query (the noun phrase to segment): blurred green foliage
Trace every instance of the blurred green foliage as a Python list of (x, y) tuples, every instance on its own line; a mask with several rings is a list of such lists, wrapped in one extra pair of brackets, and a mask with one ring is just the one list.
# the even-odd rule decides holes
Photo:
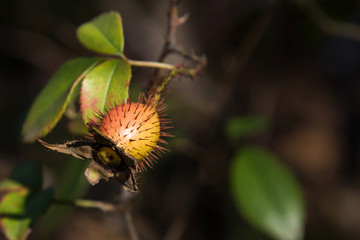
[(278, 161), (273, 154), (259, 147), (244, 147), (238, 151), (234, 158), (230, 167), (230, 184), (233, 197), (236, 205), (242, 214), (252, 225), (275, 239), (282, 240), (298, 240), (302, 239), (304, 234), (305, 210), (303, 197), (298, 183), (290, 171)]
[(268, 129), (270, 122), (268, 118), (264, 116), (240, 116), (236, 117), (230, 118), (226, 124), (226, 128), (225, 130), (227, 137), (228, 137), (232, 140), (234, 140), (250, 136), (261, 133)]
[(36, 163), (32, 162), (28, 162), (15, 169), (11, 175), (10, 179), (3, 180), (0, 184), (0, 228), (8, 240), (20, 240), (25, 239), (31, 231), (31, 227), (35, 224), (39, 217), (44, 214), (50, 205), (53, 195), (53, 189), (49, 188), (41, 191), (43, 185), (42, 178), (42, 172), (40, 166)]

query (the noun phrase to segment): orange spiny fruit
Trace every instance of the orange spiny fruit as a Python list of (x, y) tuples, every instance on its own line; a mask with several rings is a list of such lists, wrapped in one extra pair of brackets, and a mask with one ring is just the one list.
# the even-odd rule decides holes
[(151, 97), (143, 101), (141, 96), (138, 103), (133, 102), (124, 103), (110, 108), (105, 114), (100, 114), (98, 123), (95, 124), (96, 128), (105, 136), (114, 143), (126, 153), (134, 158), (141, 171), (145, 169), (145, 164), (151, 167), (157, 158), (156, 154), (162, 153), (165, 148), (158, 146), (158, 142), (167, 143), (159, 137), (163, 136), (171, 136), (168, 134), (163, 132), (164, 129), (169, 128), (165, 126), (169, 122), (160, 115), (165, 108), (164, 104), (154, 102)]

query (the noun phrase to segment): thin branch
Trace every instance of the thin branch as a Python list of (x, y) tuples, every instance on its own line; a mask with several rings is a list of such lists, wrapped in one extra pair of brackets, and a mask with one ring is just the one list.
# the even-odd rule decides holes
[(164, 69), (171, 70), (175, 69), (175, 66), (170, 64), (160, 62), (146, 61), (133, 60), (127, 59), (127, 61), (130, 65), (134, 66), (143, 67), (155, 68), (160, 69)]
[(189, 53), (182, 49), (180, 49), (175, 47), (175, 48), (169, 50), (169, 53), (173, 53), (178, 54), (183, 57), (195, 63), (200, 64), (204, 64), (204, 61), (206, 64), (206, 57), (204, 56), (198, 56), (192, 52), (193, 53)]
[(93, 208), (98, 209), (105, 212), (111, 212), (118, 211), (121, 207), (121, 205), (116, 205), (111, 203), (107, 203), (99, 201), (90, 200), (82, 199), (69, 200), (59, 199), (53, 199), (52, 203), (60, 205), (66, 205), (74, 207), (87, 208)]
[[(159, 58), (159, 62), (166, 62), (168, 54), (169, 54), (170, 50), (174, 48), (176, 43), (176, 31), (178, 27), (186, 21), (187, 17), (187, 15), (181, 18), (179, 18), (178, 13), (178, 6), (180, 2), (180, 0), (170, 0), (170, 9), (168, 15), (168, 24), (167, 28), (166, 39), (161, 53)], [(151, 85), (152, 87), (156, 86), (157, 82), (161, 75), (162, 71), (161, 69), (157, 69), (154, 74), (154, 76)]]
[(143, 67), (155, 68), (160, 69), (164, 69), (171, 70), (175, 68), (175, 66), (171, 64), (161, 62), (149, 61), (133, 60), (129, 59), (123, 54), (99, 54), (105, 58), (116, 59), (121, 59), (127, 62), (132, 66)]
[(72, 207), (89, 208), (96, 209), (100, 210), (104, 212), (118, 212), (118, 213), (122, 212), (123, 214), (127, 229), (128, 229), (130, 237), (131, 240), (138, 240), (139, 238), (135, 227), (133, 221), (131, 211), (131, 206), (129, 202), (132, 198), (133, 197), (129, 197), (127, 200), (120, 204), (106, 203), (106, 202), (90, 200), (82, 199), (69, 200), (59, 199), (53, 199), (52, 203), (54, 204), (71, 206)]
[(317, 4), (314, 0), (301, 1), (297, 0), (292, 0), (297, 6), (304, 10), (317, 26), (324, 32), (330, 35), (342, 37), (357, 41), (360, 41), (360, 26), (357, 24), (349, 23), (336, 20), (332, 18), (323, 10)]
[(166, 41), (159, 59), (159, 62), (165, 62), (168, 54), (170, 50), (174, 48), (176, 43), (176, 31), (178, 27), (179, 26), (185, 22), (188, 17), (188, 15), (184, 15), (184, 17), (180, 18), (179, 19), (178, 12), (178, 6), (180, 2), (180, 0), (170, 0), (170, 10), (168, 14), (168, 24), (166, 37)]
[[(177, 28), (181, 25), (187, 20), (188, 16), (187, 14), (181, 17), (178, 16), (178, 6), (181, 0), (170, 0), (170, 9), (168, 15), (168, 24), (167, 28), (166, 39), (161, 53), (158, 62), (148, 62), (144, 65), (145, 62), (130, 60), (127, 59), (128, 62), (134, 66), (151, 67), (158, 67), (155, 71), (149, 87), (149, 92), (153, 93), (156, 101), (160, 100), (161, 93), (165, 90), (166, 86), (171, 80), (171, 79), (177, 75), (185, 75), (193, 77), (206, 65), (206, 58), (203, 56), (199, 57), (194, 54), (189, 54), (182, 50), (176, 49), (176, 32)], [(189, 59), (197, 64), (195, 68), (176, 67), (170, 64), (165, 63), (167, 58), (170, 53), (174, 53), (182, 55), (184, 58)], [(163, 69), (172, 70), (165, 76), (161, 77)], [(125, 58), (125, 55), (120, 57)]]
[(202, 68), (202, 64), (200, 68), (200, 65), (198, 68), (192, 69), (181, 67), (174, 69), (167, 75), (162, 78), (161, 80), (153, 90), (154, 95), (154, 99), (155, 101), (159, 101), (162, 93), (163, 93), (167, 85), (174, 77), (183, 75), (188, 76), (192, 78), (196, 76), (201, 69)]

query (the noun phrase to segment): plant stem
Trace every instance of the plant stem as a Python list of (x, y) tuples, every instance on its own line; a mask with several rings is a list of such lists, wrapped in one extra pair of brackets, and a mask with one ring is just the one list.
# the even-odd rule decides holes
[[(178, 27), (186, 21), (186, 17), (180, 20), (179, 16), (178, 15), (178, 6), (180, 2), (180, 0), (169, 0), (170, 4), (168, 16), (168, 24), (167, 28), (166, 39), (161, 53), (158, 61), (161, 62), (165, 62), (169, 53), (170, 53), (170, 50), (174, 48), (176, 43), (176, 31)], [(154, 73), (154, 75), (151, 84), (151, 88), (155, 87), (161, 75), (161, 69), (157, 69)]]
[(192, 69), (181, 67), (180, 68), (174, 69), (167, 75), (164, 77), (162, 79), (154, 90), (154, 99), (155, 101), (159, 101), (161, 96), (161, 94), (165, 89), (167, 84), (177, 75), (186, 75), (192, 77), (193, 77), (196, 75), (197, 71), (197, 69)]
[(172, 70), (176, 68), (175, 66), (167, 63), (158, 62), (150, 61), (145, 61), (133, 60), (127, 59), (128, 63), (133, 66), (143, 67), (156, 68), (161, 69), (165, 69)]
[(62, 205), (67, 205), (75, 207), (88, 208), (95, 208), (105, 212), (115, 211), (119, 208), (117, 206), (111, 203), (107, 203), (99, 201), (90, 200), (82, 199), (69, 200), (59, 199), (53, 199), (53, 203), (55, 204)]

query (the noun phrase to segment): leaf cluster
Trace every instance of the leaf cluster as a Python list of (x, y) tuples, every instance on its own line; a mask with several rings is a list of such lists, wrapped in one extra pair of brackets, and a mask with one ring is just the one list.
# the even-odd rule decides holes
[(38, 138), (47, 135), (56, 125), (63, 115), (69, 105), (79, 98), (80, 102), (82, 117), (85, 124), (94, 118), (95, 112), (103, 112), (107, 103), (119, 103), (128, 98), (128, 94), (131, 77), (131, 67), (123, 53), (124, 44), (124, 40), (121, 16), (116, 12), (109, 12), (101, 15), (88, 22), (81, 25), (77, 30), (77, 36), (81, 43), (87, 48), (101, 54), (107, 54), (107, 57), (81, 57), (70, 60), (64, 63), (55, 73), (33, 103), (23, 124), (22, 133), (25, 142), (32, 142)]
[(0, 229), (7, 239), (12, 240), (18, 240), (25, 239), (31, 232), (33, 226), (40, 216), (44, 214), (50, 205), (53, 197), (53, 188), (42, 189), (43, 181), (42, 171), (38, 163), (32, 162), (28, 162), (28, 163), (21, 165), (13, 171), (9, 179), (6, 179), (0, 182)]
[[(302, 239), (304, 234), (305, 210), (304, 202), (301, 189), (296, 179), (293, 174), (274, 154), (263, 148), (258, 146), (246, 146), (244, 147), (238, 147), (230, 165), (230, 172), (229, 176), (230, 184), (230, 188), (235, 205), (244, 218), (253, 226), (273, 238), (279, 240), (298, 240)], [(267, 118), (259, 116), (244, 116), (230, 119), (226, 125), (225, 131), (228, 138), (235, 142), (263, 132), (270, 126), (270, 122)]]

